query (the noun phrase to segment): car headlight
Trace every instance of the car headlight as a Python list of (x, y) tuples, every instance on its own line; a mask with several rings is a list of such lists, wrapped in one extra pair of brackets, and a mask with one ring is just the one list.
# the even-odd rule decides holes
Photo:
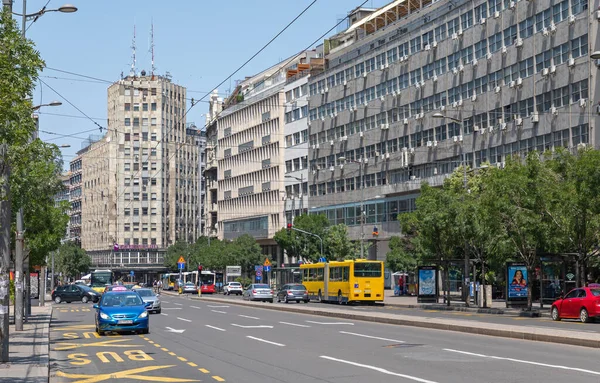
[(161, 301), (160, 303), (160, 300), (156, 300), (155, 303), (155, 305), (160, 305)]
[(110, 318), (111, 317), (103, 312), (100, 312), (100, 316), (102, 319), (109, 320)]
[(139, 318), (146, 318), (148, 315), (147, 311), (145, 311), (141, 313), (138, 317)]

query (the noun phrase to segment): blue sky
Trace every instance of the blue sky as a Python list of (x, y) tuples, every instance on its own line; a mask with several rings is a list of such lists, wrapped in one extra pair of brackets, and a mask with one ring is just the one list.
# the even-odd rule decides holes
[[(136, 25), (137, 69), (150, 71), (151, 57), (149, 50), (151, 19), (154, 23), (155, 65), (158, 74), (171, 73), (175, 82), (188, 88), (188, 98), (199, 99), (223, 80), (274, 36), (313, 0), (241, 0), (219, 1), (191, 0), (50, 0), (48, 9), (58, 8), (68, 1), (78, 7), (78, 12), (72, 14), (48, 13), (27, 27), (27, 37), (34, 41), (48, 67), (93, 77), (112, 82), (119, 79), (122, 71), (127, 76), (131, 65), (131, 47), (134, 23)], [(319, 0), (268, 48), (257, 57), (218, 90), (221, 95), (234, 86), (236, 80), (254, 74), (303, 49), (332, 27), (352, 9), (361, 4), (364, 0)], [(63, 100), (48, 87), (42, 84), (35, 92), (35, 104), (58, 100), (63, 101), (63, 106), (42, 108), (40, 120), (41, 139), (61, 145), (69, 143), (70, 147), (63, 149), (65, 169), (89, 134), (100, 134), (99, 129), (76, 109)], [(106, 91), (109, 83), (93, 81), (47, 69), (41, 75), (41, 79), (102, 126), (106, 126)], [(203, 126), (207, 103), (200, 103), (189, 112), (187, 121)], [(27, 0), (28, 14), (41, 9), (48, 0)], [(392, 0), (369, 0), (364, 6), (381, 7)], [(13, 11), (21, 13), (21, 0), (15, 0)]]

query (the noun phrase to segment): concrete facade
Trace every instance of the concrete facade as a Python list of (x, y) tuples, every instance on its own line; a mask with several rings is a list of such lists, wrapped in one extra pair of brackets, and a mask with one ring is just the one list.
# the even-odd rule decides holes
[[(326, 41), (327, 72), (309, 79), (310, 160), (309, 189), (311, 212), (326, 214), (332, 223), (347, 223), (352, 238), (372, 241), (369, 258), (385, 259), (389, 237), (399, 234), (397, 214), (415, 209), (414, 202), (422, 182), (437, 185), (464, 161), (473, 169), (485, 162), (501, 167), (509, 156), (558, 147), (576, 148), (580, 145), (598, 145), (596, 131), (599, 121), (598, 69), (589, 58), (590, 52), (600, 50), (598, 39), (599, 14), (584, 0), (548, 1), (476, 1), (414, 2), (396, 1), (377, 11), (366, 13), (345, 31)], [(370, 233), (375, 225), (381, 234), (375, 239)], [(434, 112), (444, 114), (448, 119), (433, 118)]]
[(204, 207), (204, 235), (208, 237), (218, 237), (218, 196), (217, 192), (218, 182), (218, 172), (217, 150), (218, 140), (217, 136), (218, 124), (218, 114), (222, 111), (223, 101), (218, 95), (218, 91), (215, 90), (211, 95), (209, 102), (209, 109), (206, 118), (206, 162), (204, 174), (206, 189)]

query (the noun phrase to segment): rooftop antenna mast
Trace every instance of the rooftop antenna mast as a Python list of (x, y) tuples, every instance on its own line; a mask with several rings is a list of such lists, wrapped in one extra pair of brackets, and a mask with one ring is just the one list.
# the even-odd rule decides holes
[(136, 44), (135, 40), (136, 36), (136, 28), (134, 23), (134, 30), (132, 44), (131, 46), (132, 50), (132, 63), (131, 68), (130, 75), (134, 77), (136, 76), (136, 67), (135, 69), (136, 63)]
[(153, 19), (151, 19), (151, 31), (150, 35), (151, 39), (150, 47), (151, 51), (151, 79), (154, 80), (154, 73), (156, 69), (155, 67), (154, 54), (154, 46), (155, 48), (154, 39)]

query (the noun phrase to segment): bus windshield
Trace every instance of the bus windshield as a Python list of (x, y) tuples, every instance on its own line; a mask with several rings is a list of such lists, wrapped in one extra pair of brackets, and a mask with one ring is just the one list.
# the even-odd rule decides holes
[(112, 284), (112, 273), (110, 272), (100, 272), (96, 273), (92, 273), (91, 280), (91, 286), (94, 287), (104, 287), (104, 286)]
[(203, 285), (210, 285), (214, 284), (215, 276), (214, 274), (202, 274), (201, 277), (201, 281)]
[(382, 277), (382, 270), (381, 263), (371, 262), (356, 262), (354, 265), (354, 277)]

